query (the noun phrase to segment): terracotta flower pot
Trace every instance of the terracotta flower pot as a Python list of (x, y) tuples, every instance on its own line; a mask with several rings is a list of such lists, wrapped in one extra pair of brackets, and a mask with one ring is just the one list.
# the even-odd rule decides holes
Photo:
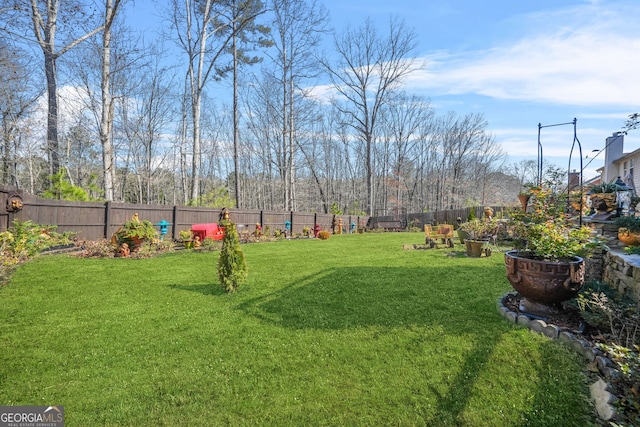
[(130, 251), (135, 252), (139, 251), (143, 244), (145, 240), (145, 239), (140, 238), (136, 237), (131, 237), (126, 240), (129, 242)]
[(466, 250), (467, 256), (472, 257), (481, 257), (482, 255), (483, 245), (484, 247), (485, 242), (481, 241), (469, 240), (465, 240)]
[(510, 251), (505, 254), (505, 263), (508, 280), (516, 291), (523, 296), (520, 306), (521, 311), (545, 315), (560, 312), (560, 303), (577, 296), (584, 283), (585, 265), (584, 260), (580, 257), (574, 257), (570, 260), (565, 262), (551, 262), (518, 256), (518, 251)]
[(520, 194), (519, 193), (518, 198), (521, 203), (523, 211), (526, 212), (527, 207), (529, 199), (531, 198), (531, 195), (527, 194)]
[(628, 229), (624, 228), (620, 228), (618, 232), (618, 240), (627, 246), (636, 246), (640, 245), (640, 233), (631, 233)]

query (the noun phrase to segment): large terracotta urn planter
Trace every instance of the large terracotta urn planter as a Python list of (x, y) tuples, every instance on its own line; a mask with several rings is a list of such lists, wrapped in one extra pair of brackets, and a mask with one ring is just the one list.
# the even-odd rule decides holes
[(535, 314), (545, 315), (556, 313), (561, 310), (561, 302), (568, 300), (577, 296), (584, 283), (585, 265), (584, 260), (580, 257), (572, 257), (568, 262), (551, 262), (518, 256), (518, 250), (505, 252), (505, 262), (507, 278), (515, 290), (522, 295), (520, 310)]

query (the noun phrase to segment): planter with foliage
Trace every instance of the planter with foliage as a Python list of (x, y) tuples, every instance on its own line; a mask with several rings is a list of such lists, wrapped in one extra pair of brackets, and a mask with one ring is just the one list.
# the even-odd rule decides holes
[(528, 204), (529, 201), (531, 197), (531, 194), (523, 192), (522, 192), (518, 194), (518, 198), (521, 204), (523, 212), (524, 211), (526, 211)]
[(505, 253), (505, 262), (507, 278), (515, 290), (523, 296), (520, 309), (527, 312), (542, 314), (554, 313), (560, 310), (560, 303), (576, 296), (584, 283), (584, 261), (582, 256), (594, 242), (591, 229), (584, 226), (578, 228), (565, 212), (567, 194), (554, 193), (548, 189), (541, 189), (531, 200), (532, 209), (527, 212), (512, 212), (510, 224), (514, 231), (516, 250)]
[(194, 236), (192, 231), (190, 230), (180, 230), (179, 233), (180, 238), (183, 243), (184, 247), (187, 249), (189, 249), (193, 248), (194, 242)]
[(112, 243), (120, 246), (124, 243), (126, 243), (132, 251), (138, 250), (145, 241), (150, 241), (158, 237), (158, 232), (150, 221), (146, 220), (140, 220), (137, 213), (136, 213), (118, 229), (112, 238)]
[(491, 256), (491, 251), (485, 250), (485, 247), (492, 237), (496, 234), (498, 225), (497, 220), (485, 218), (481, 219), (475, 218), (461, 224), (458, 230), (459, 237), (461, 234), (465, 237), (460, 237), (464, 242), (466, 249), (467, 256), (472, 257), (481, 257), (483, 253), (487, 256)]
[(588, 188), (588, 192), (593, 208), (598, 211), (605, 211), (604, 206), (599, 208), (599, 205), (606, 204), (606, 212), (613, 212), (617, 207), (617, 196), (618, 186), (613, 181), (608, 183), (604, 183), (593, 185)]
[(615, 224), (618, 228), (618, 239), (623, 243), (628, 246), (636, 246), (640, 245), (640, 217), (632, 216), (621, 216), (615, 219)]
[(513, 288), (523, 296), (520, 306), (521, 311), (539, 314), (548, 314), (557, 312), (561, 310), (560, 303), (577, 296), (584, 283), (585, 266), (583, 258), (577, 256), (568, 258), (562, 261), (554, 262), (532, 258), (516, 250), (505, 252), (505, 263), (507, 274), (507, 278)]
[(521, 204), (523, 212), (527, 210), (528, 203), (532, 196), (538, 193), (541, 189), (541, 187), (535, 184), (531, 183), (526, 183), (523, 188), (518, 194), (518, 198)]

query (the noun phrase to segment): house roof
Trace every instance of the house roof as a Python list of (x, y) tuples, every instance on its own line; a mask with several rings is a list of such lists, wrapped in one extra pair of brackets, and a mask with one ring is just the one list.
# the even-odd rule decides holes
[(601, 184), (602, 179), (601, 174), (583, 182), (583, 187), (589, 187), (587, 186), (597, 185)]
[(638, 157), (639, 154), (640, 156), (640, 148), (637, 149), (629, 153), (623, 153), (623, 155), (619, 158), (613, 161), (612, 163), (617, 164), (629, 159)]

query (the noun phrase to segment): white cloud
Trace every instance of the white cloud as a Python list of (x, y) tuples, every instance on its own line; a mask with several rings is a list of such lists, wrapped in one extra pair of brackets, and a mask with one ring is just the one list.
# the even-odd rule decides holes
[(500, 99), (525, 100), (563, 105), (632, 107), (637, 108), (640, 98), (640, 86), (637, 82), (640, 65), (640, 31), (635, 23), (640, 17), (637, 8), (627, 8), (611, 3), (606, 5), (594, 4), (577, 9), (529, 16), (525, 32), (517, 40), (480, 51), (449, 55), (439, 52), (427, 57), (428, 68), (413, 74), (407, 82), (408, 87), (442, 95), (457, 95), (473, 93)]
[(338, 94), (332, 84), (325, 84), (323, 85), (318, 85), (313, 87), (305, 88), (306, 95), (324, 104), (329, 104), (332, 98)]

